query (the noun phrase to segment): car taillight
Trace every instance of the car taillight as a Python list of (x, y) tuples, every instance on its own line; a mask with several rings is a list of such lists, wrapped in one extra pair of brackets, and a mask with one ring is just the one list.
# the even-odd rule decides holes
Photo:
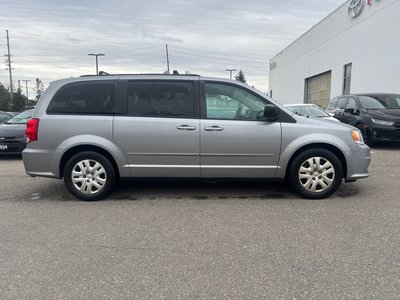
[(35, 118), (33, 118), (28, 121), (26, 129), (26, 133), (27, 143), (29, 143), (37, 140), (38, 136), (39, 119)]

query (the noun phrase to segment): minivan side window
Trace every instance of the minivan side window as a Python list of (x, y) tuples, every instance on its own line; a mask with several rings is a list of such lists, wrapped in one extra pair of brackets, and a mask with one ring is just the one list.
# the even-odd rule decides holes
[(355, 99), (350, 97), (348, 100), (347, 104), (346, 105), (346, 109), (351, 109), (355, 110), (357, 108), (357, 104)]
[(337, 109), (344, 109), (346, 105), (348, 98), (349, 97), (342, 97), (340, 98), (339, 99), (337, 103), (336, 108)]
[(205, 83), (205, 102), (206, 118), (209, 119), (236, 120), (244, 120), (251, 121), (262, 120), (264, 108), (267, 103), (256, 96), (245, 90), (228, 84), (212, 83)]
[(128, 114), (132, 116), (145, 117), (159, 117), (182, 118), (194, 118), (194, 101), (193, 90), (194, 92), (193, 82), (173, 81), (168, 82), (164, 81), (133, 81), (128, 83)]
[(336, 106), (337, 102), (339, 98), (333, 98), (329, 103), (327, 107), (327, 110), (334, 110)]
[(80, 83), (68, 85), (62, 88), (55, 94), (50, 103), (46, 112), (52, 114), (112, 114), (114, 109), (115, 89), (115, 83), (90, 83), (86, 82), (84, 83)]

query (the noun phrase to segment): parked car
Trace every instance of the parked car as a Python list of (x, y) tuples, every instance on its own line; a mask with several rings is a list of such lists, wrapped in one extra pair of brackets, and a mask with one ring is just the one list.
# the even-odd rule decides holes
[(364, 140), (370, 145), (377, 141), (400, 141), (400, 94), (381, 94), (359, 94), (340, 96), (332, 99), (327, 107), (327, 111), (333, 113), (335, 117), (344, 123), (349, 124), (357, 128), (362, 132)]
[(51, 83), (38, 102), (32, 118), (28, 123), (26, 133), (28, 143), (22, 157), (28, 175), (63, 179), (67, 189), (76, 197), (83, 200), (99, 200), (108, 195), (118, 179), (159, 177), (216, 179), (221, 178), (254, 178), (288, 180), (295, 190), (305, 198), (324, 198), (334, 193), (344, 179), (349, 182), (369, 176), (370, 148), (364, 144), (360, 131), (352, 126), (298, 116), (266, 95), (244, 84), (223, 79), (207, 78), (196, 75), (103, 75), (64, 79)]
[(8, 120), (4, 123), (0, 125), (0, 155), (11, 154), (21, 154), (26, 145), (26, 139), (25, 135), (26, 127), (27, 122), (32, 118), (33, 110), (28, 110), (17, 115)]
[(4, 123), (5, 122), (14, 116), (13, 114), (8, 112), (0, 111), (0, 124)]
[(339, 120), (335, 118), (321, 107), (317, 105), (313, 104), (288, 104), (284, 106), (286, 107), (290, 110), (298, 115), (301, 115), (307, 117), (311, 117), (320, 118), (325, 120), (329, 120), (339, 122)]

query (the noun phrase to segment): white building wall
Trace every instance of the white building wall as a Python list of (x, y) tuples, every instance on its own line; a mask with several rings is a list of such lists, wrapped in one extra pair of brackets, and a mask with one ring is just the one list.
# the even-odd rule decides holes
[(373, 0), (371, 6), (366, 5), (361, 15), (352, 19), (348, 14), (349, 0), (294, 42), (271, 60), (276, 67), (270, 70), (270, 80), (269, 84), (273, 98), (283, 103), (304, 103), (305, 79), (328, 71), (332, 71), (331, 92), (331, 98), (342, 94), (344, 65), (352, 63), (351, 93), (374, 92), (387, 92), (400, 93), (400, 0)]

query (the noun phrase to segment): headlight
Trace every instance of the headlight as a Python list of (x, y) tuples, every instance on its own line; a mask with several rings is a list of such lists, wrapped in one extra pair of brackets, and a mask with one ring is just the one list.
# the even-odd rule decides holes
[(364, 142), (361, 132), (358, 130), (351, 130), (351, 135), (354, 141), (354, 142), (359, 143), (364, 143)]
[(377, 119), (373, 119), (372, 117), (372, 121), (377, 124), (389, 126), (391, 126), (395, 123), (394, 122)]

